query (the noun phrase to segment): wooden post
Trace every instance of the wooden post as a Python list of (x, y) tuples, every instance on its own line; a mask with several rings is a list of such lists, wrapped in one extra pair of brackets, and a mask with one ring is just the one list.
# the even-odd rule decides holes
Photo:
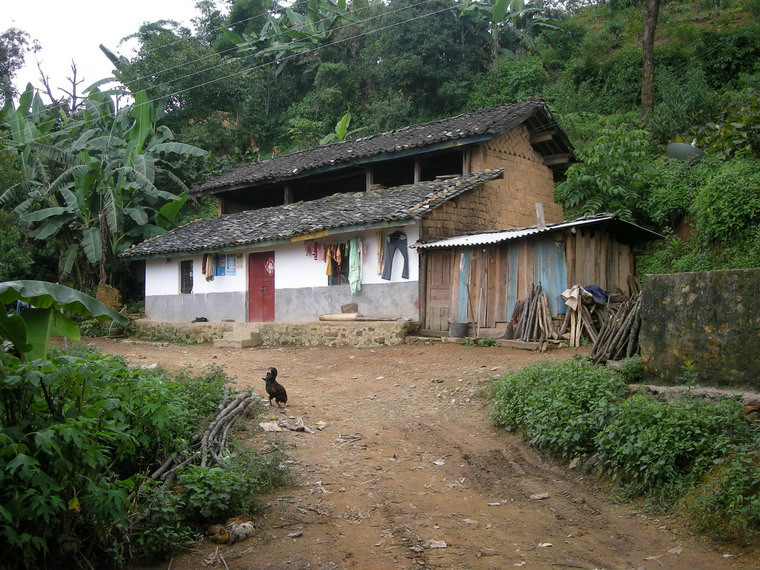
[(543, 229), (546, 227), (543, 203), (535, 203), (536, 214), (537, 220), (537, 225), (539, 229)]
[(415, 184), (420, 182), (421, 180), (421, 163), (419, 158), (415, 158), (414, 165), (414, 182)]
[(373, 173), (371, 169), (367, 169), (365, 173), (365, 189), (366, 191), (370, 191), (373, 184)]
[(293, 201), (293, 193), (292, 189), (289, 185), (285, 185), (284, 187), (283, 198), (283, 204), (288, 205), (286, 204), (291, 204)]

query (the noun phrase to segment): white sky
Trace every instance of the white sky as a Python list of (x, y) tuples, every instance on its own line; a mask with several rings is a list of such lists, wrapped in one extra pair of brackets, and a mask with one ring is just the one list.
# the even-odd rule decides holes
[(55, 96), (61, 96), (60, 87), (70, 90), (70, 84), (65, 78), (71, 74), (71, 62), (73, 58), (77, 66), (77, 76), (85, 81), (79, 87), (79, 92), (94, 82), (111, 75), (111, 63), (98, 47), (101, 43), (117, 54), (130, 57), (134, 54), (129, 44), (118, 45), (122, 38), (136, 32), (142, 23), (165, 19), (173, 19), (192, 29), (191, 18), (196, 17), (195, 0), (131, 0), (127, 3), (110, 0), (4, 0), (0, 13), (0, 34), (10, 27), (16, 27), (26, 32), (41, 44), (42, 50), (36, 54), (27, 54), (25, 67), (17, 73), (15, 83), (18, 90), (22, 92), (29, 81), (36, 87), (41, 88), (35, 60), (40, 60), (44, 73), (50, 77), (50, 84)]

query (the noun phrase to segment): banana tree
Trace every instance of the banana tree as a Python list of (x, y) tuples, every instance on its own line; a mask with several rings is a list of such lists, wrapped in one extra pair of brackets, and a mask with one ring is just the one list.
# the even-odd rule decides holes
[[(491, 55), (493, 60), (501, 54), (513, 57), (520, 52), (527, 52), (531, 53), (536, 51), (535, 40), (542, 29), (559, 29), (551, 23), (551, 19), (546, 16), (547, 12), (545, 8), (535, 7), (524, 0), (472, 0), (461, 10), (461, 16), (486, 22), (490, 30), (491, 38)], [(509, 48), (502, 47), (501, 38), (502, 34), (506, 34)]]
[[(81, 121), (60, 133), (53, 144), (31, 143), (31, 151), (59, 165), (62, 171), (49, 185), (40, 186), (18, 203), (19, 196), (9, 190), (0, 197), (0, 206), (17, 201), (15, 210), (21, 221), (30, 226), (30, 236), (43, 241), (54, 235), (61, 237), (66, 245), (61, 258), (59, 271), (62, 276), (71, 275), (74, 268), (79, 269), (78, 261), (97, 269), (99, 284), (107, 284), (109, 268), (112, 272), (117, 255), (134, 243), (164, 233), (186, 201), (187, 186), (172, 171), (166, 155), (204, 156), (206, 152), (194, 146), (171, 141), (173, 133), (164, 126), (157, 126), (158, 114), (157, 108), (144, 92), (136, 93), (133, 106), (117, 111), (109, 95), (94, 88), (87, 97)], [(182, 190), (179, 194), (159, 189), (159, 181), (172, 184)], [(77, 271), (78, 281), (82, 283), (81, 271)]]
[(358, 25), (361, 21), (348, 10), (347, 0), (307, 0), (302, 13), (290, 7), (285, 7), (283, 13), (275, 17), (270, 15), (259, 34), (245, 34), (239, 35), (227, 29), (221, 29), (227, 40), (238, 46), (238, 54), (242, 56), (252, 56), (258, 60), (268, 61), (272, 59), (281, 63), (276, 70), (278, 74), (284, 69), (289, 58), (296, 55), (305, 55), (329, 42), (345, 23), (350, 22)]
[[(63, 310), (103, 320), (112, 320), (123, 325), (127, 324), (128, 319), (97, 300), (79, 291), (60, 285), (41, 281), (27, 280), (21, 280), (0, 283), (0, 338), (3, 342), (4, 353), (9, 349), (16, 353), (24, 360), (33, 360), (47, 357), (50, 337), (61, 336), (77, 341), (80, 337), (79, 326), (61, 312)], [(18, 300), (30, 305), (16, 314), (9, 314), (8, 311)]]

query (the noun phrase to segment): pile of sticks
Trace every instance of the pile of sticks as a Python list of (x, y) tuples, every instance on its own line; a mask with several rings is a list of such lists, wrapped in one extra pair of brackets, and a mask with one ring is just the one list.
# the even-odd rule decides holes
[[(578, 297), (578, 305), (574, 308), (567, 304), (564, 320), (560, 328), (560, 336), (569, 331), (569, 344), (573, 347), (579, 347), (584, 336), (595, 342), (598, 336), (598, 333), (591, 313), (595, 308), (592, 296), (588, 293), (582, 287), (578, 287), (579, 292)], [(587, 304), (591, 305), (591, 311), (588, 307)]]
[(546, 297), (540, 283), (533, 287), (528, 299), (518, 300), (513, 311), (513, 320), (516, 324), (512, 333), (512, 338), (524, 341), (543, 341), (549, 339), (558, 339), (560, 335), (554, 328), (551, 315), (549, 311)]
[(154, 480), (161, 480), (166, 484), (171, 484), (179, 470), (187, 464), (196, 463), (203, 467), (213, 466), (224, 454), (227, 447), (229, 431), (236, 420), (247, 412), (254, 402), (258, 401), (250, 391), (241, 392), (229, 402), (229, 392), (225, 390), (224, 396), (218, 407), (214, 418), (209, 424), (203, 435), (191, 438), (187, 452), (183, 456), (171, 455), (150, 477)]
[(638, 352), (638, 339), (641, 322), (640, 310), (641, 304), (641, 295), (640, 290), (620, 305), (616, 312), (609, 318), (600, 331), (589, 356), (596, 363), (604, 362), (608, 360), (616, 360), (629, 357)]

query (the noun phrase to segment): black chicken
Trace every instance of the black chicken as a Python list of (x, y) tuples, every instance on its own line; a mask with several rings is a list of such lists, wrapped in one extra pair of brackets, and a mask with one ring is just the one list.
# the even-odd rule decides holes
[(276, 381), (277, 373), (277, 368), (271, 367), (263, 379), (266, 383), (266, 391), (269, 396), (269, 402), (271, 407), (273, 398), (280, 407), (280, 403), (285, 404), (287, 403), (287, 393), (284, 387)]

